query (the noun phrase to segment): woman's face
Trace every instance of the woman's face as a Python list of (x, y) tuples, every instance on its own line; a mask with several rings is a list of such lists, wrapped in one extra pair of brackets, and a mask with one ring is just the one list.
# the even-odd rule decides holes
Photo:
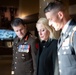
[(49, 39), (50, 33), (42, 24), (37, 24), (37, 30), (41, 41), (44, 41), (42, 40), (47, 41)]

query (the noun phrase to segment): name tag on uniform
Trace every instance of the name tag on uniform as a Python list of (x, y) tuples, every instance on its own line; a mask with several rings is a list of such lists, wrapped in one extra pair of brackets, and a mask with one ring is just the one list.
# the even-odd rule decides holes
[(24, 52), (28, 53), (30, 49), (30, 45), (19, 45), (18, 50), (18, 52)]

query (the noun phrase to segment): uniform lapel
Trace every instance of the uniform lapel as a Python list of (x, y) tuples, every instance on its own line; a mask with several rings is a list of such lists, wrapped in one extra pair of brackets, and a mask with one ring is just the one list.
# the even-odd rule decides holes
[(19, 39), (18, 37), (19, 43), (18, 41), (17, 46), (19, 46), (19, 45), (24, 43), (25, 40), (25, 42), (28, 41), (29, 36), (29, 32), (27, 32), (25, 36), (24, 35), (23, 39), (19, 40)]
[[(71, 32), (72, 26), (68, 26), (68, 27), (65, 34), (61, 35), (58, 41), (58, 50), (59, 50), (65, 40), (69, 35), (70, 30)], [(59, 41), (60, 41), (60, 42), (59, 43)]]
[(24, 39), (20, 40), (19, 39), (19, 43), (18, 41), (17, 46), (19, 46), (19, 45), (24, 43)]

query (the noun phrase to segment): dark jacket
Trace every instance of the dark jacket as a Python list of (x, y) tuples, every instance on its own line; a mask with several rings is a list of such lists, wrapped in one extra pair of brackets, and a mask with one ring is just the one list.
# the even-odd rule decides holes
[(37, 52), (36, 45), (36, 41), (34, 37), (32, 37), (28, 32), (22, 40), (21, 40), (17, 37), (15, 38), (13, 46), (13, 57), (12, 70), (14, 73), (14, 75), (36, 75), (36, 50)]
[(58, 53), (59, 65), (59, 69), (60, 75), (76, 75), (76, 31), (73, 35), (72, 40), (72, 45), (71, 43), (71, 39), (70, 39), (72, 35), (73, 29), (75, 28), (76, 30), (75, 26), (76, 28), (76, 22), (73, 20), (72, 19), (67, 29), (65, 34), (62, 36), (61, 40), (58, 44)]
[(55, 65), (55, 61), (57, 54), (57, 40), (53, 40), (49, 39), (46, 43), (44, 40), (41, 44), (40, 42), (39, 49), (37, 57), (37, 75), (53, 75), (54, 74), (54, 70), (55, 66), (53, 65)]

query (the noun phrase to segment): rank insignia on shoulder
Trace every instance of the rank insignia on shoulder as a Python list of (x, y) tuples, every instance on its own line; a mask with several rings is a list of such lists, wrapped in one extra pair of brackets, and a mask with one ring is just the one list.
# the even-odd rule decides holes
[(18, 50), (18, 52), (24, 52), (28, 53), (30, 49), (30, 45), (19, 45)]

